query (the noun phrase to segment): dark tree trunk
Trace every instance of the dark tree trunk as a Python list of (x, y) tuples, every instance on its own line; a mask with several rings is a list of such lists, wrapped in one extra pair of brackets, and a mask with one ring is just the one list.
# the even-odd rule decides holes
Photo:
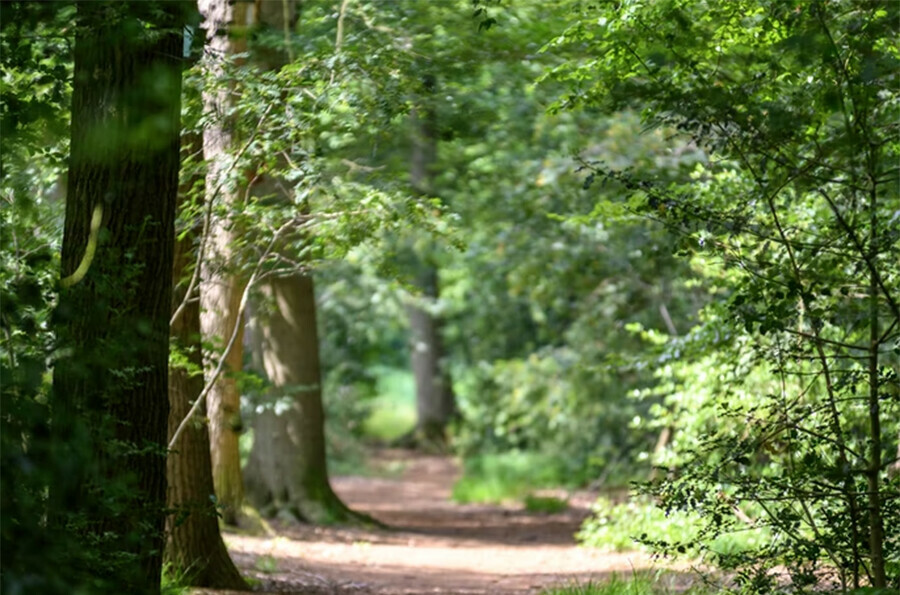
[[(220, 534), (214, 497), (209, 437), (206, 422), (206, 408), (201, 406), (167, 457), (168, 493), (168, 508), (171, 512), (167, 518), (165, 559), (177, 574), (184, 576), (188, 586), (238, 590), (248, 590), (247, 585), (231, 560)], [(170, 406), (168, 433), (170, 440), (204, 387), (200, 333), (200, 308), (198, 300), (189, 300), (172, 324), (171, 335), (189, 364), (170, 368), (169, 375), (169, 398)], [(191, 267), (196, 259), (195, 244), (197, 234), (189, 233), (176, 241), (173, 274), (176, 284), (173, 299), (173, 313), (185, 298)], [(199, 152), (200, 138), (185, 138), (188, 153)]]
[[(446, 429), (456, 413), (455, 397), (450, 376), (444, 358), (445, 354), (441, 318), (426, 307), (439, 299), (438, 269), (427, 254), (414, 253), (415, 281), (421, 297), (412, 301), (407, 307), (411, 333), (410, 355), (416, 390), (417, 420), (414, 443), (441, 448), (446, 444)], [(426, 76), (423, 80), (422, 105), (412, 112), (413, 137), (410, 176), (410, 181), (414, 191), (421, 196), (428, 196), (433, 190), (434, 165), (437, 152), (437, 117), (433, 104), (436, 83), (432, 76)]]
[(245, 475), (248, 498), (268, 517), (286, 513), (299, 520), (316, 523), (367, 521), (372, 520), (350, 510), (334, 493), (329, 483), (326, 458), (322, 393), (313, 277), (298, 273), (287, 277), (273, 279), (263, 286), (265, 301), (258, 309), (251, 333), (255, 356), (272, 386), (271, 402), (254, 419), (254, 441)]
[(166, 444), (168, 405), (167, 366), (172, 283), (173, 229), (178, 182), (182, 38), (182, 29), (190, 3), (154, 3), (85, 2), (78, 5), (78, 31), (75, 44), (70, 163), (62, 258), (62, 283), (54, 324), (61, 349), (54, 372), (53, 425), (56, 438), (68, 444), (85, 445), (84, 454), (73, 448), (72, 469), (51, 486), (52, 503), (81, 513), (79, 527), (94, 566), (90, 572), (129, 593), (159, 592), (166, 490)]

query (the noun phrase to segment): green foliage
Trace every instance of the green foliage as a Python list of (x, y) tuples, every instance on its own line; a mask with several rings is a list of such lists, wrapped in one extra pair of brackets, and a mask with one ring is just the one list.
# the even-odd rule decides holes
[(614, 573), (609, 579), (602, 581), (594, 580), (541, 590), (541, 595), (670, 595), (676, 593), (683, 593), (687, 595), (700, 595), (711, 592), (703, 587), (690, 587), (686, 589), (679, 585), (665, 584), (673, 582), (668, 580), (669, 576), (663, 573), (650, 573), (636, 572), (626, 578)]
[(566, 467), (555, 457), (533, 452), (512, 451), (498, 454), (485, 454), (468, 457), (463, 462), (463, 475), (454, 485), (452, 496), (454, 500), (461, 503), (476, 502), (498, 503), (513, 500), (521, 500), (537, 489), (570, 485), (571, 478)]
[(566, 500), (551, 496), (540, 496), (532, 494), (527, 494), (523, 501), (524, 507), (528, 512), (552, 514), (565, 511), (568, 507), (568, 502)]
[[(705, 310), (702, 325), (683, 338), (670, 341), (662, 356), (648, 360), (671, 389), (660, 414), (681, 436), (662, 480), (649, 487), (667, 512), (699, 512), (704, 533), (710, 537), (730, 532), (742, 522), (736, 512), (746, 506), (761, 511), (751, 522), (772, 532), (771, 542), (750, 553), (717, 556), (721, 566), (737, 571), (738, 582), (746, 592), (765, 592), (775, 587), (768, 568), (784, 564), (797, 591), (817, 588), (823, 567), (837, 570), (837, 587), (895, 584), (900, 577), (884, 575), (897, 555), (895, 540), (883, 538), (882, 528), (897, 527), (897, 482), (886, 474), (896, 450), (898, 397), (896, 348), (900, 318), (896, 298), (900, 290), (897, 169), (886, 163), (896, 163), (900, 149), (896, 125), (900, 101), (897, 91), (897, 6), (879, 3), (851, 2), (623, 2), (581, 7), (568, 30), (544, 49), (551, 52), (577, 45), (588, 58), (570, 60), (551, 74), (570, 87), (556, 109), (582, 105), (612, 109), (639, 105), (648, 125), (674, 128), (713, 156), (708, 165), (698, 164), (690, 182), (672, 182), (595, 161), (586, 163), (589, 179), (624, 185), (621, 212), (657, 219), (678, 234), (677, 254), (693, 257), (717, 301)], [(665, 552), (687, 551), (684, 542), (654, 543)], [(600, 207), (598, 218), (615, 211)]]
[[(703, 291), (685, 284), (686, 271), (672, 258), (673, 238), (662, 227), (633, 218), (609, 224), (592, 215), (560, 217), (559, 212), (594, 210), (574, 172), (577, 163), (556, 148), (570, 135), (595, 134), (603, 141), (584, 140), (584, 151), (627, 167), (640, 167), (666, 178), (686, 177), (686, 170), (703, 156), (686, 147), (680, 159), (667, 158), (663, 134), (641, 136), (637, 116), (626, 111), (609, 117), (574, 119), (533, 115), (536, 129), (553, 129), (540, 138), (547, 145), (509, 150), (510, 131), (497, 136), (498, 147), (488, 146), (478, 164), (486, 168), (484, 194), (509, 193), (508, 202), (496, 201), (487, 217), (483, 203), (475, 203), (470, 226), (475, 228), (464, 267), (452, 272), (445, 294), (465, 296), (465, 307), (459, 314), (460, 328), (484, 330), (460, 336), (460, 351), (467, 356), (459, 376), (460, 407), (466, 422), (456, 443), (464, 451), (519, 448), (552, 452), (570, 463), (575, 476), (627, 482), (641, 473), (628, 458), (628, 451), (643, 449), (655, 438), (644, 428), (628, 429), (630, 420), (645, 416), (648, 404), (627, 401), (622, 396), (651, 382), (651, 375), (633, 361), (647, 347), (637, 334), (626, 330), (636, 323), (660, 335), (688, 327), (695, 311), (705, 300)], [(534, 185), (498, 177), (509, 165), (502, 159), (521, 159), (522, 150), (545, 153), (518, 175), (535, 179)], [(602, 192), (613, 198), (622, 189), (611, 183)]]
[(74, 4), (67, 2), (7, 2), (2, 5), (2, 35), (0, 39), (0, 61), (3, 67), (3, 97), (0, 103), (0, 128), (4, 137), (0, 170), (5, 191), (15, 187), (21, 194), (16, 197), (26, 205), (33, 205), (35, 201), (47, 200), (53, 194), (58, 175), (64, 169), (68, 142), (68, 107), (71, 97), (71, 80), (72, 70), (71, 53), (74, 31)]
[(397, 439), (411, 431), (415, 425), (415, 399), (412, 375), (408, 371), (386, 368), (376, 368), (372, 371), (376, 376), (376, 395), (369, 403), (368, 415), (362, 424), (363, 436), (384, 442), (389, 442)]
[[(68, 533), (50, 534), (45, 521), (48, 508), (47, 486), (56, 474), (64, 471), (73, 456), (82, 456), (83, 443), (60, 445), (50, 441), (50, 409), (48, 404), (51, 385), (48, 363), (53, 352), (53, 339), (49, 329), (55, 298), (54, 292), (58, 270), (58, 249), (52, 238), (55, 223), (47, 210), (32, 208), (12, 208), (12, 198), (4, 187), (4, 203), (0, 211), (0, 225), (3, 229), (0, 274), (0, 293), (3, 348), (0, 352), (0, 370), (3, 411), (0, 421), (0, 489), (3, 562), (2, 591), (10, 593), (37, 591), (63, 594), (85, 577), (73, 577), (68, 569), (78, 550)], [(19, 194), (15, 198), (17, 207), (27, 205), (30, 197)], [(77, 523), (77, 517), (71, 515), (70, 522)]]
[[(63, 26), (72, 16), (72, 6), (5, 2), (0, 9), (0, 57), (3, 67), (3, 99), (0, 105), (0, 133), (3, 137), (0, 159), (0, 327), (3, 336), (0, 354), (0, 388), (4, 412), (0, 419), (0, 548), (3, 552), (3, 569), (0, 588), (4, 593), (52, 593), (91, 592), (91, 579), (75, 569), (97, 562), (94, 553), (79, 550), (75, 536), (67, 531), (51, 531), (47, 524), (49, 483), (86, 452), (86, 443), (56, 444), (50, 438), (50, 368), (55, 346), (50, 330), (58, 275), (61, 228), (60, 178), (67, 148), (66, 125), (69, 94), (71, 28)], [(77, 514), (65, 514), (65, 521), (79, 527)]]
[(764, 528), (736, 527), (734, 531), (715, 535), (705, 535), (702, 530), (703, 523), (699, 513), (695, 511), (675, 511), (668, 514), (648, 498), (632, 498), (624, 502), (615, 503), (607, 498), (599, 498), (592, 508), (592, 516), (586, 521), (577, 535), (580, 543), (606, 551), (630, 551), (636, 549), (648, 549), (648, 545), (662, 542), (684, 544), (679, 553), (697, 557), (707, 552), (713, 555), (734, 555), (753, 550), (770, 543), (773, 535)]
[[(305, 4), (296, 34), (288, 37), (262, 29), (237, 33), (245, 36), (249, 52), (226, 56), (208, 54), (186, 75), (185, 132), (201, 134), (204, 127), (223, 126), (232, 136), (235, 150), (218, 156), (204, 193), (200, 187), (181, 214), (182, 228), (207, 228), (212, 217), (240, 231), (227, 262), (216, 263), (230, 273), (259, 281), (268, 277), (308, 271), (330, 265), (366, 244), (378, 247), (381, 234), (399, 233), (413, 224), (438, 235), (448, 233), (439, 209), (415, 200), (402, 184), (371, 185), (353, 179), (359, 164), (346, 159), (347, 151), (407, 109), (402, 101), (385, 102), (385, 97), (395, 96), (400, 67), (409, 59), (377, 29), (363, 28), (350, 34), (339, 52), (333, 46), (336, 25), (331, 5), (312, 2)], [(227, 109), (211, 111), (203, 107), (200, 93), (227, 93), (231, 99)], [(352, 18), (370, 19), (370, 5), (351, 5)], [(213, 197), (203, 205), (204, 195)]]

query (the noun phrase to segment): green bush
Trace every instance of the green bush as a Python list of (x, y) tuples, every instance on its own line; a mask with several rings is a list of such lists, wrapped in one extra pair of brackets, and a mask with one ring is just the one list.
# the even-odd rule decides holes
[(570, 482), (566, 467), (557, 457), (534, 452), (513, 451), (505, 453), (474, 456), (464, 461), (463, 475), (453, 487), (453, 500), (462, 503), (477, 502), (496, 503), (524, 498), (535, 489), (563, 486)]
[(568, 504), (567, 500), (554, 497), (540, 496), (529, 494), (525, 496), (523, 503), (526, 510), (530, 512), (551, 514), (564, 511), (568, 508)]
[(692, 587), (686, 590), (682, 587), (666, 585), (665, 577), (672, 575), (656, 573), (636, 573), (624, 578), (614, 573), (607, 581), (597, 581), (591, 580), (585, 583), (575, 583), (543, 590), (540, 595), (667, 595), (677, 593), (692, 595), (698, 595), (711, 592), (702, 587)]
[(602, 497), (593, 505), (593, 515), (585, 522), (576, 537), (582, 544), (608, 551), (627, 551), (637, 549), (646, 549), (648, 544), (660, 542), (685, 544), (683, 553), (699, 556), (707, 552), (714, 554), (734, 554), (763, 546), (769, 542), (770, 534), (766, 529), (750, 529), (723, 534), (710, 539), (700, 532), (700, 514), (682, 511), (665, 512), (647, 497), (637, 497), (618, 504)]

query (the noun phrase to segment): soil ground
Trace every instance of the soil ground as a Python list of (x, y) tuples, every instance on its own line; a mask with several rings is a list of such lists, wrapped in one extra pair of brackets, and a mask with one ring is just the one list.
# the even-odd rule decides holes
[[(430, 594), (503, 595), (536, 593), (549, 586), (603, 580), (614, 573), (627, 576), (636, 571), (655, 567), (649, 557), (640, 553), (602, 553), (577, 546), (573, 536), (585, 518), (595, 495), (586, 492), (569, 494), (569, 509), (555, 514), (530, 513), (515, 505), (459, 505), (450, 500), (451, 489), (460, 471), (450, 458), (395, 450), (379, 451), (373, 463), (382, 473), (375, 477), (333, 477), (334, 490), (354, 509), (372, 515), (391, 529), (323, 527), (273, 523), (274, 534), (260, 538), (227, 533), (224, 538), (239, 569), (256, 583), (256, 590), (268, 593), (408, 595)], [(676, 573), (667, 576), (676, 590), (690, 581), (686, 576)], [(221, 593), (202, 589), (196, 593)]]

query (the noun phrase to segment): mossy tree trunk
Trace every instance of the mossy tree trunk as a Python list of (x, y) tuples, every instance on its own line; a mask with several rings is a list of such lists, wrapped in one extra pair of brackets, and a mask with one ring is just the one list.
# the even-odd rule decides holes
[[(247, 467), (246, 478), (248, 497), (267, 516), (287, 514), (296, 519), (314, 523), (374, 521), (349, 509), (332, 490), (328, 477), (316, 310), (313, 279), (308, 272), (298, 271), (287, 275), (268, 279), (261, 286), (262, 301), (255, 308), (256, 320), (253, 327), (254, 360), (259, 362), (271, 386), (271, 402), (254, 417), (254, 441)], [(293, 26), (297, 4), (291, 0), (259, 3), (255, 12), (256, 25), (287, 34)], [(279, 51), (252, 52), (251, 60), (267, 69), (279, 69), (288, 57)], [(283, 195), (285, 186), (266, 176), (256, 176), (258, 186), (255, 190), (265, 196)], [(300, 236), (294, 244), (303, 243)]]
[(74, 64), (70, 160), (62, 257), (62, 283), (54, 322), (60, 348), (54, 371), (53, 428), (56, 438), (72, 448), (71, 468), (51, 486), (51, 506), (80, 513), (77, 522), (84, 546), (91, 567), (84, 570), (96, 581), (105, 581), (126, 593), (159, 593), (160, 585), (166, 488), (166, 444), (168, 409), (168, 358), (175, 210), (178, 190), (182, 33), (191, 4), (178, 2), (79, 2)]
[(254, 440), (246, 472), (248, 497), (267, 517), (288, 514), (298, 520), (316, 523), (344, 522), (364, 519), (348, 508), (334, 493), (329, 482), (327, 468), (319, 352), (313, 278), (308, 275), (298, 273), (268, 281), (261, 290), (264, 300), (255, 310), (257, 318), (253, 326), (253, 347), (272, 388), (269, 402), (253, 419)]
[[(230, 558), (220, 533), (213, 486), (209, 436), (206, 423), (206, 408), (201, 406), (167, 457), (168, 492), (167, 507), (171, 512), (167, 517), (166, 528), (167, 541), (164, 557), (178, 575), (184, 576), (189, 586), (237, 590), (248, 590), (247, 585)], [(168, 431), (169, 441), (204, 388), (200, 337), (200, 305), (196, 300), (184, 298), (189, 285), (190, 269), (196, 258), (196, 233), (189, 233), (176, 241), (173, 274), (176, 285), (173, 297), (173, 313), (185, 301), (181, 313), (172, 321), (171, 335), (186, 364), (169, 368), (169, 411)], [(185, 141), (188, 154), (198, 152), (202, 139), (189, 137)]]

